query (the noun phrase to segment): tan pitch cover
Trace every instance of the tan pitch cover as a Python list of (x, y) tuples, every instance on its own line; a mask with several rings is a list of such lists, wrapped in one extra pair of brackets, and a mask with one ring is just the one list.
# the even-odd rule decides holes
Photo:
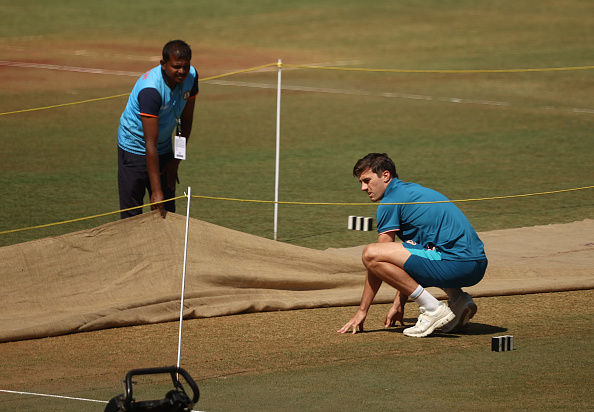
[[(45, 337), (106, 328), (179, 320), (186, 216), (168, 213), (166, 220), (153, 212), (78, 232), (0, 248), (0, 342)], [(190, 224), (184, 317), (189, 318), (211, 317), (251, 312), (351, 305), (359, 305), (365, 273), (360, 258), (361, 247), (320, 251), (289, 245), (191, 219)], [(478, 285), (467, 290), (475, 296), (483, 296), (594, 288), (594, 220), (564, 224), (481, 233), (490, 263), (485, 279)], [(375, 302), (390, 302), (395, 294), (393, 288), (383, 285)], [(440, 290), (432, 290), (440, 298), (446, 297)]]

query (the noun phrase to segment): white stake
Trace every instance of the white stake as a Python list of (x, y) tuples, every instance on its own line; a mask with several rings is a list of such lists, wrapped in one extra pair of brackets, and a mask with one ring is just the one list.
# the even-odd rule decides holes
[(187, 255), (188, 241), (189, 225), (190, 213), (191, 191), (191, 187), (188, 187), (187, 198), (187, 214), (186, 219), (185, 242), (184, 252), (183, 271), (182, 281), (181, 300), (180, 310), (179, 333), (178, 344), (177, 365), (178, 369), (180, 366), (182, 337), (183, 316), (184, 308), (185, 285), (186, 273)]
[(280, 157), (280, 118), (281, 92), (282, 62), (280, 58), (278, 61), (278, 72), (277, 95), (277, 102), (276, 125), (276, 155), (275, 178), (275, 193), (274, 216), (274, 240), (277, 240), (278, 224), (278, 209), (279, 193)]

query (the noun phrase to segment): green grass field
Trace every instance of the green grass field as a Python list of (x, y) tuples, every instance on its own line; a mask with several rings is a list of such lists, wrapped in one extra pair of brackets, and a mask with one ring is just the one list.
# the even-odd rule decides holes
[[(25, 2), (2, 9), (10, 17), (0, 31), (3, 60), (141, 73), (156, 64), (162, 43), (174, 37), (184, 38), (194, 47), (194, 62), (204, 78), (283, 60), (287, 64), (352, 62), (345, 67), (384, 69), (481, 70), (591, 66), (594, 46), (586, 40), (593, 30), (584, 17), (592, 15), (593, 7), (588, 1), (507, 2), (373, 2), (326, 2), (297, 1), (279, 5), (274, 2), (208, 2), (161, 4), (143, 1), (141, 12), (133, 4), (107, 1), (82, 7), (66, 2)], [(591, 96), (594, 83), (593, 70), (516, 73), (384, 73), (286, 69), (283, 75), (283, 85), (343, 91), (334, 93), (288, 90), (282, 94), (280, 201), (349, 203), (366, 201), (350, 171), (355, 161), (370, 151), (385, 151), (395, 158), (401, 177), (440, 190), (452, 199), (485, 198), (591, 186), (594, 147)], [(126, 96), (85, 104), (0, 116), (5, 197), (0, 230), (17, 229), (118, 211), (115, 134)], [(195, 195), (273, 201), (276, 90), (203, 83), (197, 103), (196, 127), (189, 145), (189, 159), (182, 165), (179, 195), (190, 185)], [(128, 94), (135, 80), (134, 76), (103, 75), (43, 69), (2, 67), (1, 113)], [(592, 190), (545, 196), (459, 204), (479, 231), (581, 220), (594, 217)], [(373, 237), (345, 232), (346, 215), (355, 214), (373, 216), (374, 206), (280, 206), (278, 240), (315, 248), (346, 246), (368, 242)], [(271, 239), (273, 230), (273, 206), (208, 200), (195, 202), (191, 216)], [(0, 236), (0, 246), (96, 226), (118, 218), (114, 216)], [(276, 72), (231, 75), (223, 80), (276, 85)], [(161, 22), (167, 9), (177, 18)], [(183, 199), (178, 210), (185, 212)]]
[[(0, 48), (0, 168), (3, 187), (0, 232), (118, 211), (116, 171), (116, 131), (127, 96), (35, 111), (31, 109), (128, 94), (139, 74), (156, 65), (164, 42), (181, 37), (193, 47), (195, 63), (203, 79), (282, 60), (286, 64), (312, 64), (353, 68), (445, 71), (438, 73), (402, 73), (284, 68), (281, 123), (281, 201), (347, 203), (367, 202), (351, 172), (354, 162), (372, 150), (386, 152), (394, 158), (401, 178), (434, 188), (457, 200), (535, 193), (592, 186), (594, 173), (594, 69), (495, 73), (461, 73), (455, 71), (563, 68), (594, 65), (594, 3), (588, 0), (459, 1), (435, 0), (362, 2), (357, 0), (223, 1), (112, 1), (90, 2), (26, 0), (1, 4)], [(338, 340), (321, 332), (340, 327), (353, 308), (239, 316), (192, 323), (213, 327), (211, 348), (237, 338), (219, 360), (197, 357), (206, 347), (196, 343), (187, 355), (191, 372), (197, 370), (204, 396), (199, 408), (208, 411), (301, 409), (390, 410), (415, 407), (415, 394), (424, 392), (416, 368), (434, 368), (436, 375), (428, 384), (439, 387), (439, 395), (422, 407), (457, 411), (462, 397), (470, 410), (523, 409), (585, 409), (592, 368), (580, 367), (592, 357), (591, 310), (579, 317), (565, 294), (544, 295), (541, 300), (558, 311), (549, 321), (537, 318), (536, 308), (526, 322), (521, 322), (524, 298), (485, 299), (486, 314), (503, 318), (483, 318), (482, 336), (408, 341), (399, 334), (373, 333)], [(276, 92), (273, 88), (250, 87), (203, 81), (197, 102), (194, 130), (181, 171), (180, 195), (190, 185), (194, 195), (271, 201), (274, 197), (275, 126)], [(3, 371), (0, 388), (107, 399), (117, 394), (126, 369), (176, 360), (141, 348), (161, 345), (147, 334), (175, 339), (174, 324), (70, 336), (2, 345)], [(570, 222), (594, 218), (594, 191), (590, 189), (549, 195), (458, 203), (478, 231)], [(347, 215), (374, 216), (375, 206), (279, 206), (279, 241), (318, 249), (352, 246), (374, 241), (377, 235), (346, 230)], [(268, 238), (273, 237), (273, 205), (198, 199), (192, 201), (192, 217)], [(258, 335), (245, 336), (240, 321), (263, 329), (268, 316), (280, 316), (318, 339), (311, 353), (293, 328), (285, 333), (296, 342), (281, 354), (258, 346)], [(79, 222), (0, 235), (0, 247), (62, 234), (118, 220), (115, 214)], [(498, 364), (487, 350), (490, 337), (500, 332), (499, 326), (513, 333), (532, 327), (528, 341), (519, 340), (520, 349)], [(79, 407), (1, 395), (0, 410), (75, 410)], [(276, 70), (235, 74), (218, 80), (275, 86)], [(120, 75), (67, 71), (68, 66), (127, 72)], [(50, 69), (7, 66), (1, 62), (20, 62), (61, 66)], [(472, 382), (453, 378), (454, 389), (442, 382), (450, 382), (452, 368)], [(578, 292), (575, 302), (591, 302), (591, 292)], [(239, 349), (237, 364), (220, 364)], [(394, 336), (403, 349), (387, 350)], [(52, 372), (37, 379), (32, 375), (46, 369)], [(279, 360), (288, 357), (292, 362), (286, 369)], [(185, 213), (185, 201), (180, 200), (177, 212)], [(189, 332), (199, 338), (202, 325)]]

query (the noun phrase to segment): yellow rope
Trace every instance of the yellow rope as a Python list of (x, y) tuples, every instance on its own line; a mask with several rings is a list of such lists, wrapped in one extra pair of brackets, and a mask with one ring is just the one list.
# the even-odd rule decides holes
[[(479, 201), (496, 200), (516, 198), (535, 196), (568, 192), (594, 188), (594, 186), (587, 186), (584, 187), (543, 192), (515, 195), (511, 195), (490, 197), (469, 199), (450, 200), (442, 201), (420, 202), (386, 203), (382, 203), (382, 205), (397, 205), (420, 204), (454, 203), (472, 202)], [(276, 201), (254, 200), (216, 197), (196, 195), (192, 195), (191, 197), (200, 199), (230, 201), (252, 203), (278, 204), (281, 205), (296, 205), (319, 206), (377, 206), (377, 203), (340, 203), (318, 202), (304, 202)]]
[[(284, 64), (285, 67), (313, 69), (376, 72), (411, 73), (502, 73), (560, 71), (594, 69), (593, 66), (534, 69), (473, 70), (413, 70), (379, 69), (346, 68)], [(240, 202), (291, 205), (337, 206), (373, 206), (373, 203), (336, 203), (314, 202), (292, 202), (237, 199), (194, 195), (191, 197), (202, 199), (219, 200)], [(594, 186), (588, 186), (579, 188), (561, 190), (519, 195), (499, 196), (486, 198), (454, 200), (434, 202), (392, 203), (384, 203), (388, 205), (418, 204), (429, 203), (453, 203), (515, 198), (560, 193), (594, 188)], [(0, 231), (0, 235), (22, 231), (43, 228), (97, 218), (119, 213), (182, 198), (186, 196), (181, 196), (164, 201), (116, 211), (86, 217), (25, 228), (4, 231)], [(117, 98), (129, 95), (129, 93), (117, 95), (44, 107), (1, 113), (0, 116), (68, 106)], [(275, 62), (251, 68), (209, 77), (199, 81), (205, 81), (247, 72), (253, 71), (272, 66), (282, 67), (283, 63)]]
[[(594, 185), (583, 187), (525, 194), (500, 196), (479, 198), (428, 202), (382, 203), (385, 205), (429, 204), (446, 203), (456, 203), (495, 200), (518, 198), (562, 193), (589, 189), (593, 189)], [(324, 206), (377, 206), (377, 203), (339, 203), (317, 202), (305, 202), (273, 201), (217, 197), (196, 195), (190, 197), (199, 199), (229, 201), (251, 203), (289, 205)], [(127, 211), (180, 199), (187, 197), (184, 195), (158, 202), (116, 211), (85, 217), (59, 222), (30, 227), (4, 231), (0, 231), (0, 235), (35, 229), (43, 228), (92, 219), (102, 217)]]
[(379, 72), (394, 73), (425, 73), (460, 74), (496, 73), (511, 73), (534, 72), (572, 71), (579, 70), (587, 70), (594, 69), (594, 66), (567, 67), (551, 68), (512, 69), (493, 69), (459, 70), (418, 70), (396, 69), (376, 69), (354, 68), (323, 66), (307, 65), (300, 65), (284, 64), (285, 67), (301, 68), (306, 69), (336, 70), (343, 71)]
[(49, 106), (36, 108), (26, 109), (16, 111), (0, 113), (0, 116), (14, 114), (29, 112), (62, 107), (75, 105), (111, 99), (130, 95), (127, 93), (125, 94), (121, 94), (113, 96), (90, 99), (82, 101), (67, 103)]
[(187, 197), (185, 196), (179, 196), (174, 198), (173, 198), (162, 201), (134, 207), (100, 214), (95, 215), (91, 216), (73, 219), (65, 221), (51, 223), (47, 224), (24, 228), (10, 230), (4, 231), (0, 231), (0, 235), (28, 230), (37, 229), (55, 226), (70, 223), (98, 218), (123, 212), (138, 209), (146, 206), (150, 206), (159, 204)]
[(270, 63), (268, 64), (267, 64), (251, 68), (232, 72), (219, 75), (217, 75), (202, 79), (199, 81), (206, 81), (238, 74), (254, 71), (269, 67), (276, 66), (279, 64), (275, 63)]
[[(206, 81), (248, 72), (274, 66), (281, 67), (287, 67), (307, 69), (334, 70), (350, 71), (371, 72), (402, 73), (448, 73), (452, 74), (463, 73), (506, 73), (539, 72), (568, 71), (594, 69), (594, 66), (565, 67), (553, 68), (515, 69), (496, 69), (474, 70), (422, 70), (388, 69), (377, 69), (355, 68), (335, 67), (308, 65), (297, 65), (275, 62), (251, 68), (245, 69), (201, 79), (199, 81)], [(30, 112), (48, 109), (57, 108), (93, 102), (128, 96), (128, 93), (105, 97), (43, 107), (19, 110), (15, 111), (0, 113), (0, 116)]]
[[(125, 93), (112, 96), (105, 97), (75, 102), (61, 104), (43, 107), (36, 108), (26, 109), (15, 111), (0, 113), (0, 116), (6, 115), (23, 113), (43, 110), (69, 106), (100, 101), (128, 96), (131, 93)], [(243, 73), (277, 65), (277, 63), (270, 63), (268, 64), (251, 68), (213, 76), (203, 79), (199, 79), (200, 82), (219, 78), (233, 75)]]

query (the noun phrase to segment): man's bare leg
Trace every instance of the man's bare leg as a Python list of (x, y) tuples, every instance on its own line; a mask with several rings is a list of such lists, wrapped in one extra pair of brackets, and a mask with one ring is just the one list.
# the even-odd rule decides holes
[(368, 276), (372, 274), (398, 290), (400, 294), (408, 295), (419, 304), (421, 314), (415, 326), (411, 328), (407, 328), (403, 333), (409, 336), (422, 337), (429, 335), (433, 330), (446, 324), (454, 319), (454, 315), (446, 305), (440, 302), (413, 279), (404, 269), (404, 264), (411, 254), (401, 243), (376, 243), (367, 246), (363, 253), (363, 262), (368, 270)]

